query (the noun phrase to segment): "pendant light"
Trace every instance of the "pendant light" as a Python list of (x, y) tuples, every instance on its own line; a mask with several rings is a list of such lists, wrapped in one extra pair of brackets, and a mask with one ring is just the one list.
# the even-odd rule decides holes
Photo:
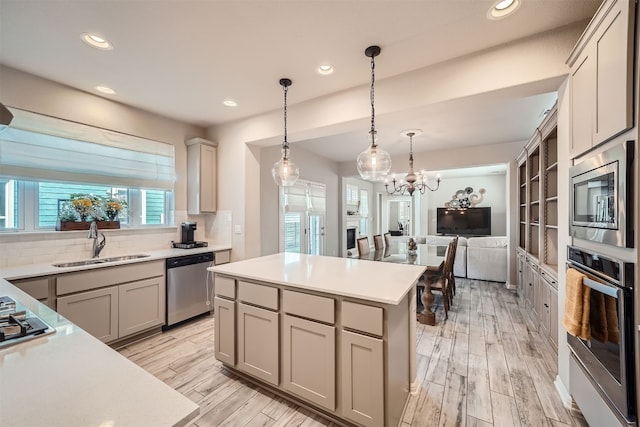
[(370, 46), (365, 51), (365, 55), (371, 58), (371, 87), (370, 91), (371, 113), (370, 146), (357, 156), (357, 168), (360, 175), (363, 179), (370, 181), (383, 181), (391, 168), (391, 159), (389, 154), (385, 151), (379, 148), (376, 143), (375, 116), (374, 96), (375, 70), (375, 66), (374, 57), (380, 54), (381, 50), (380, 46)]
[(385, 179), (385, 188), (388, 194), (395, 194), (404, 195), (407, 191), (411, 197), (416, 189), (423, 195), (427, 189), (431, 191), (437, 191), (441, 180), (438, 176), (436, 182), (436, 188), (431, 188), (426, 182), (426, 174), (422, 172), (415, 174), (413, 165), (414, 163), (412, 145), (412, 139), (415, 134), (422, 131), (416, 130), (412, 130), (405, 133), (410, 140), (409, 171), (405, 177), (404, 182), (400, 181), (399, 186), (395, 176), (392, 178), (393, 190), (390, 191), (388, 187), (389, 185)]
[(282, 146), (282, 156), (280, 160), (273, 165), (272, 172), (273, 179), (278, 186), (293, 186), (299, 177), (299, 169), (295, 163), (289, 159), (289, 144), (287, 140), (287, 97), (288, 87), (293, 83), (289, 78), (284, 78), (279, 80), (279, 84), (283, 87), (284, 93), (284, 138)]

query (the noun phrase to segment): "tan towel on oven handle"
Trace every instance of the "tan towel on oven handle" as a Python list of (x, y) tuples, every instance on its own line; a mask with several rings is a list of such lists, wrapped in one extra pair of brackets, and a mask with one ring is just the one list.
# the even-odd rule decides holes
[(570, 334), (585, 340), (590, 339), (589, 310), (590, 312), (590, 288), (583, 285), (583, 279), (587, 276), (572, 268), (569, 268), (566, 273), (566, 285), (565, 308), (563, 323), (564, 326)]

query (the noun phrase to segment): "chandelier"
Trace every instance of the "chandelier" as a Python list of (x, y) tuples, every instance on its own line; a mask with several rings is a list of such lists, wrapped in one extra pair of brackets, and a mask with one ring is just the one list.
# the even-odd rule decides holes
[(375, 116), (374, 95), (375, 71), (375, 66), (374, 57), (380, 54), (381, 50), (380, 46), (370, 46), (365, 51), (365, 55), (371, 58), (371, 86), (370, 91), (371, 113), (370, 146), (364, 151), (359, 154), (357, 158), (357, 168), (360, 175), (364, 180), (373, 181), (383, 181), (391, 168), (391, 157), (387, 152), (379, 148), (376, 143)]
[(288, 87), (293, 83), (289, 78), (284, 78), (279, 80), (279, 84), (283, 87), (284, 93), (284, 138), (282, 146), (282, 156), (280, 160), (274, 164), (272, 171), (272, 175), (276, 184), (280, 186), (291, 186), (296, 182), (299, 176), (299, 169), (295, 163), (289, 159), (289, 144), (287, 140), (287, 97)]
[(422, 194), (424, 194), (426, 190), (434, 191), (438, 190), (441, 179), (437, 176), (436, 183), (436, 188), (431, 188), (426, 182), (426, 173), (422, 172), (415, 174), (413, 166), (413, 161), (412, 138), (416, 135), (416, 131), (410, 131), (406, 133), (410, 140), (409, 171), (403, 180), (397, 181), (394, 175), (392, 179), (393, 189), (390, 191), (388, 182), (385, 178), (385, 188), (388, 194), (393, 194), (404, 195), (407, 191), (410, 196), (412, 196), (416, 189)]

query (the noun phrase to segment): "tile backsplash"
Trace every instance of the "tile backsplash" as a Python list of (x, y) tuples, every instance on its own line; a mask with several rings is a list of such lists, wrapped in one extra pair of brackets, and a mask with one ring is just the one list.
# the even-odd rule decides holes
[[(106, 245), (99, 256), (105, 257), (137, 253), (152, 250), (156, 250), (170, 247), (172, 241), (180, 241), (180, 223), (187, 220), (198, 222), (195, 240), (205, 240), (213, 244), (226, 244), (231, 245), (232, 233), (232, 224), (231, 211), (220, 211), (215, 214), (192, 217), (188, 217), (185, 212), (175, 211), (176, 226), (159, 228), (137, 229), (99, 230), (106, 235)], [(0, 268), (7, 268), (29, 264), (48, 263), (70, 261), (91, 258), (92, 240), (87, 238), (87, 231), (78, 231), (58, 232), (49, 231), (30, 233), (8, 233), (0, 234)]]

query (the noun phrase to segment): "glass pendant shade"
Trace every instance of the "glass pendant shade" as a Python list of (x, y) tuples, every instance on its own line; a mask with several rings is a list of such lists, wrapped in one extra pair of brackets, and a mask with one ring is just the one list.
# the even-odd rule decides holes
[(272, 169), (272, 174), (273, 178), (277, 185), (286, 186), (290, 186), (294, 184), (299, 177), (299, 169), (297, 165), (286, 156), (283, 149), (283, 157), (279, 161), (275, 163)]
[(357, 158), (357, 168), (362, 179), (375, 182), (384, 180), (391, 168), (391, 156), (385, 151), (377, 146), (371, 145), (364, 151), (359, 154)]

